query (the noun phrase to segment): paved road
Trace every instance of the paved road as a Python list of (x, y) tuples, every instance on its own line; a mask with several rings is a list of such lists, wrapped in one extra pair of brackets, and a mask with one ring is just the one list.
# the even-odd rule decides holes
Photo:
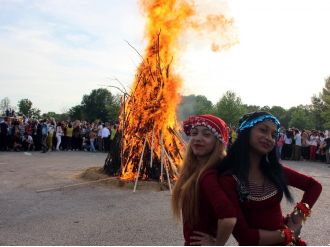
[[(135, 193), (130, 190), (102, 184), (91, 184), (39, 193), (35, 191), (54, 187), (58, 187), (84, 182), (76, 177), (88, 167), (102, 167), (106, 156), (102, 153), (68, 152), (57, 152), (42, 154), (37, 152), (27, 153), (0, 152), (0, 245), (182, 245), (183, 241), (181, 225), (176, 223), (171, 216), (170, 205), (170, 195), (168, 191), (159, 192), (155, 191), (138, 189)], [(318, 179), (323, 184), (323, 191), (319, 200), (314, 208), (312, 216), (307, 222), (303, 229), (302, 234), (305, 240), (312, 245), (330, 245), (330, 203), (329, 199), (330, 187), (330, 168), (325, 164), (309, 162), (287, 162), (289, 166)], [(290, 212), (293, 206), (283, 202), (284, 212)], [(294, 191), (295, 197), (299, 199), (302, 194), (298, 191)], [(228, 245), (236, 245), (235, 239), (231, 238)]]

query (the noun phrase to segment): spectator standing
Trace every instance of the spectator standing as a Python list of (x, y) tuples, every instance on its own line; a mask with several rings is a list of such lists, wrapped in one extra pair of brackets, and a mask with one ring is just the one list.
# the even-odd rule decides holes
[(81, 131), (80, 126), (80, 122), (76, 122), (73, 128), (72, 143), (72, 147), (74, 151), (76, 151), (80, 150), (81, 146), (81, 142), (80, 129)]
[(66, 150), (67, 150), (71, 151), (72, 149), (72, 139), (73, 131), (73, 127), (71, 122), (69, 122), (66, 128)]
[(57, 141), (56, 144), (56, 151), (60, 151), (60, 147), (62, 139), (63, 134), (63, 130), (62, 127), (61, 122), (59, 122), (57, 123), (56, 132), (56, 137)]
[(299, 130), (297, 129), (295, 129), (294, 132), (295, 133), (294, 138), (294, 145), (293, 160), (299, 161), (301, 158), (301, 145), (302, 147), (301, 139), (301, 135)]
[(326, 147), (327, 145), (325, 139), (326, 139), (324, 135), (324, 133), (320, 133), (319, 139), (319, 143), (317, 151), (317, 156), (319, 161), (320, 160), (322, 162), (326, 162)]
[(309, 146), (310, 156), (310, 160), (316, 161), (314, 160), (316, 160), (316, 156), (317, 146), (318, 145), (317, 140), (316, 132), (314, 131), (312, 131), (312, 133), (309, 138)]
[(110, 138), (110, 142), (109, 147), (110, 151), (113, 147), (114, 143), (114, 141), (117, 131), (117, 127), (116, 124), (113, 124), (111, 127), (110, 134), (111, 132)]
[(303, 130), (301, 134), (301, 138), (302, 150), (302, 155), (303, 159), (308, 160), (309, 158), (309, 145), (308, 138), (309, 138), (308, 134), (306, 130)]
[(325, 138), (326, 148), (325, 152), (326, 158), (326, 163), (329, 164), (330, 164), (330, 136), (329, 131), (326, 131)]
[(108, 127), (108, 124), (105, 124), (107, 125), (102, 128), (102, 142), (103, 144), (102, 151), (107, 152), (109, 151), (110, 135), (110, 131)]
[(6, 117), (3, 119), (5, 120), (0, 123), (0, 151), (7, 151), (8, 145), (8, 127), (7, 120), (8, 122), (8, 117)]
[(99, 122), (98, 127), (98, 147), (99, 151), (103, 151), (102, 133), (103, 125), (101, 122)]
[(32, 136), (33, 132), (33, 125), (31, 121), (29, 120), (25, 126), (25, 133), (27, 133), (27, 134)]
[(42, 121), (36, 123), (36, 140), (34, 141), (35, 143), (35, 147), (36, 151), (37, 151), (41, 150), (42, 146)]
[(96, 152), (95, 145), (94, 146), (95, 140), (97, 137), (97, 136), (96, 132), (92, 129), (89, 134), (90, 146), (90, 151), (92, 152)]
[(47, 140), (48, 132), (48, 128), (46, 119), (45, 118), (42, 122), (41, 127), (41, 131), (42, 137), (41, 141), (42, 147), (42, 153), (46, 153), (48, 151)]
[(53, 150), (53, 140), (54, 136), (55, 128), (54, 124), (51, 122), (48, 126), (48, 133), (47, 140), (48, 150), (51, 151)]
[(292, 141), (293, 143), (292, 132), (289, 130), (287, 130), (284, 136), (284, 141), (283, 150), (283, 154), (282, 152), (283, 156), (282, 158), (283, 160), (287, 159), (290, 159), (292, 154)]
[(22, 144), (22, 138), (21, 140), (19, 132), (16, 132), (13, 137), (13, 151), (17, 151), (17, 152), (21, 151), (22, 147), (23, 147)]
[(18, 123), (18, 130), (21, 138), (22, 136), (23, 138), (25, 131), (25, 124), (23, 120), (19, 120)]
[(62, 137), (61, 138), (61, 149), (63, 150), (67, 150), (67, 123), (66, 121), (62, 121), (61, 124), (62, 129), (63, 133)]
[(12, 121), (9, 117), (8, 125), (7, 140), (7, 149), (10, 150), (11, 150), (13, 146), (14, 132), (15, 134), (14, 130), (14, 127), (12, 123)]

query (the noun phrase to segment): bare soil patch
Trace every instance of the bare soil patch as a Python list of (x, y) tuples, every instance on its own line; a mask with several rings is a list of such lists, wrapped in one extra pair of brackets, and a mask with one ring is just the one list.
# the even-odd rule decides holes
[[(86, 181), (99, 181), (99, 184), (113, 186), (124, 189), (129, 189), (133, 190), (134, 188), (135, 181), (126, 181), (122, 180), (117, 176), (110, 176), (105, 173), (102, 167), (92, 167), (88, 168), (84, 171), (76, 176), (76, 178)], [(168, 185), (164, 184), (166, 183), (161, 183), (157, 181), (150, 181), (138, 180), (137, 189), (138, 190), (144, 190), (159, 191), (168, 190)]]

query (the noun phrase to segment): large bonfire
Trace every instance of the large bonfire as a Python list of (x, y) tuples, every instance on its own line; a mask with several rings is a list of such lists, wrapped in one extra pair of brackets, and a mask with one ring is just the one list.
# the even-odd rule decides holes
[[(147, 15), (146, 37), (148, 44), (144, 54), (140, 56), (142, 60), (137, 70), (132, 89), (128, 98), (124, 97), (121, 108), (119, 132), (121, 133), (120, 148), (120, 179), (125, 180), (133, 180), (138, 178), (147, 179), (156, 179), (172, 181), (176, 179), (180, 165), (183, 159), (184, 143), (180, 136), (180, 129), (176, 116), (176, 108), (180, 100), (179, 91), (182, 84), (182, 80), (179, 75), (174, 72), (174, 66), (180, 50), (180, 35), (189, 28), (212, 31), (221, 30), (221, 39), (226, 41), (221, 44), (213, 43), (211, 48), (216, 51), (222, 48), (227, 48), (238, 41), (230, 35), (225, 35), (227, 30), (232, 27), (232, 19), (228, 19), (221, 15), (210, 15), (206, 17), (205, 21), (201, 22), (194, 18), (196, 13), (195, 5), (192, 1), (184, 0), (140, 0), (140, 5)], [(114, 159), (108, 156), (106, 163), (109, 167)]]

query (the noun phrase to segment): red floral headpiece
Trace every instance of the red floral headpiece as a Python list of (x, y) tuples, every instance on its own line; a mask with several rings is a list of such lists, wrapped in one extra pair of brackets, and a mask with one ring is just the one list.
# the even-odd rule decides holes
[(210, 129), (211, 131), (215, 136), (217, 138), (223, 143), (227, 146), (228, 140), (228, 129), (226, 123), (220, 118), (216, 116), (208, 114), (204, 114), (202, 115), (190, 116), (188, 119), (183, 122), (183, 128), (186, 135), (190, 136), (191, 129), (197, 126), (204, 126)]

